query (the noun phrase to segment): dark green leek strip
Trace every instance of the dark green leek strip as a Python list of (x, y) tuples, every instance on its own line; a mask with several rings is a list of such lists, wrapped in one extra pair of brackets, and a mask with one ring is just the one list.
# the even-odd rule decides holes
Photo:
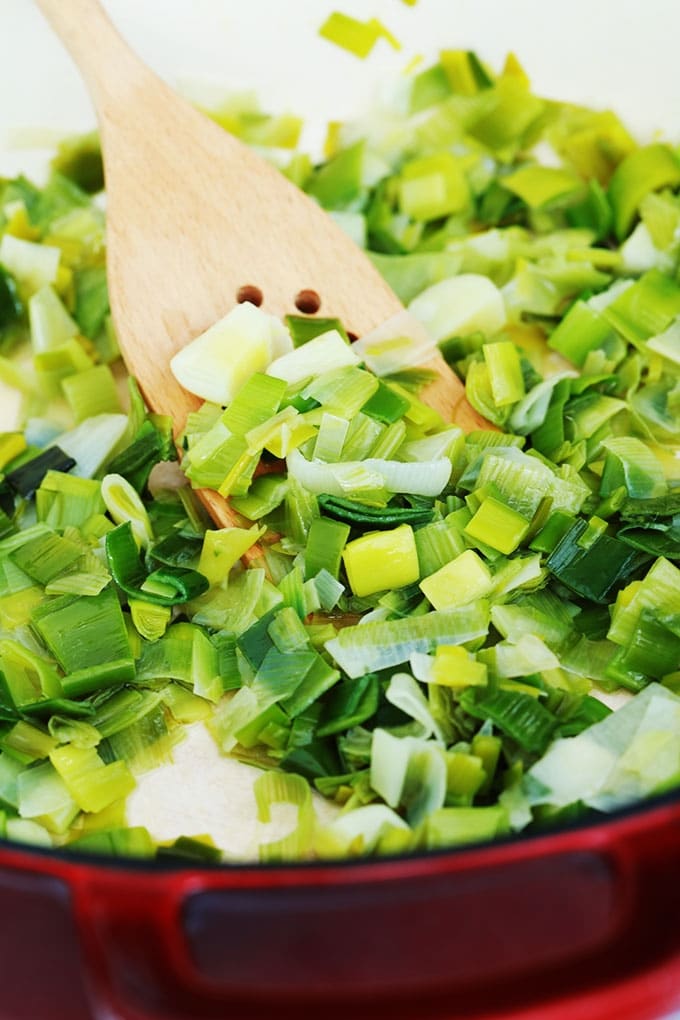
[(335, 740), (331, 738), (315, 739), (307, 744), (295, 747), (285, 755), (280, 764), (283, 770), (298, 773), (310, 780), (337, 775), (346, 771), (343, 767), (336, 748)]
[[(108, 566), (116, 584), (129, 596), (158, 605), (172, 606), (182, 604), (203, 594), (209, 587), (208, 579), (193, 569), (165, 566), (147, 575), (142, 564), (130, 523), (126, 522), (106, 534), (106, 550)], [(172, 589), (168, 593), (144, 589), (147, 583), (157, 583)]]
[(260, 619), (236, 639), (238, 647), (253, 668), (259, 669), (268, 652), (276, 647), (267, 630), (277, 614), (277, 610), (273, 609), (263, 615)]
[(649, 528), (639, 528), (634, 526), (620, 527), (616, 538), (635, 549), (645, 552), (655, 557), (661, 556), (674, 560), (680, 560), (680, 522), (672, 527), (665, 527), (661, 525), (656, 525)]
[(301, 712), (306, 711), (328, 690), (340, 679), (339, 671), (330, 666), (322, 656), (314, 652), (314, 657), (307, 672), (296, 689), (286, 698), (281, 702), (281, 706), (292, 719), (298, 716)]
[(8, 326), (19, 320), (23, 312), (23, 306), (18, 294), (17, 287), (13, 277), (0, 265), (0, 330), (4, 329)]
[(377, 674), (367, 674), (356, 680), (346, 680), (336, 686), (324, 703), (320, 723), (316, 732), (318, 737), (330, 736), (362, 724), (372, 717), (378, 709), (380, 689)]
[(613, 711), (598, 698), (586, 695), (576, 710), (570, 714), (557, 728), (555, 735), (561, 737), (576, 736), (585, 729), (607, 717)]
[(354, 526), (374, 530), (391, 529), (401, 524), (422, 525), (429, 523), (434, 518), (434, 510), (430, 507), (400, 507), (388, 506), (384, 508), (371, 507), (357, 501), (325, 494), (318, 496), (319, 509), (327, 516)]
[(284, 320), (289, 330), (294, 346), (299, 347), (318, 336), (330, 330), (335, 330), (341, 334), (345, 340), (349, 342), (348, 336), (340, 320), (336, 318), (330, 318), (290, 315), (286, 315)]
[(606, 603), (616, 591), (630, 581), (643, 564), (648, 563), (648, 557), (613, 537), (602, 533), (593, 538), (589, 536), (589, 523), (583, 520), (577, 520), (555, 548), (546, 561), (547, 569), (568, 588), (580, 595), (596, 603)]
[(142, 492), (145, 488), (152, 469), (158, 462), (177, 459), (172, 436), (162, 431), (147, 419), (141, 426), (131, 444), (112, 459), (107, 466), (107, 472), (123, 475), (138, 492)]
[(161, 541), (149, 548), (148, 557), (152, 561), (173, 567), (193, 567), (198, 563), (203, 543), (203, 537), (192, 533), (188, 534), (181, 531), (174, 531)]
[(673, 491), (667, 495), (645, 499), (627, 499), (621, 508), (620, 513), (622, 520), (633, 522), (642, 527), (658, 520), (673, 517), (680, 513), (680, 491)]
[(166, 846), (159, 846), (155, 855), (160, 859), (171, 860), (179, 860), (200, 863), (221, 863), (223, 855), (220, 849), (195, 837), (180, 836), (172, 843)]
[(528, 694), (499, 690), (494, 691), (481, 688), (469, 688), (460, 697), (460, 703), (467, 712), (475, 718), (485, 721), (489, 720), (503, 732), (530, 753), (541, 754), (545, 751), (553, 736), (558, 720), (535, 698)]
[(78, 698), (91, 693), (113, 687), (119, 686), (134, 679), (134, 661), (127, 657), (117, 660), (107, 661), (101, 664), (89, 666), (66, 674), (62, 679), (62, 687), (66, 696), (72, 698)]
[(615, 659), (617, 666), (632, 673), (643, 673), (648, 676), (659, 679), (678, 668), (680, 661), (680, 636), (674, 633), (649, 610), (643, 609), (630, 640), (624, 649), (618, 653)]
[(48, 471), (68, 472), (75, 466), (76, 461), (57, 446), (52, 446), (36, 456), (6, 474), (4, 480), (17, 494), (25, 499), (31, 498), (39, 487)]

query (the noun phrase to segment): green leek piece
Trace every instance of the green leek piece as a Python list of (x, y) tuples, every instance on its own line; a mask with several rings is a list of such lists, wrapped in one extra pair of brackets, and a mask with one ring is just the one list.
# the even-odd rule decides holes
[(469, 199), (469, 188), (460, 160), (450, 153), (446, 152), (409, 161), (402, 168), (400, 178), (399, 199), (401, 212), (413, 219), (429, 221), (461, 211), (467, 206)]
[(271, 805), (279, 803), (293, 804), (297, 809), (297, 825), (289, 834), (276, 840), (259, 843), (260, 861), (295, 860), (306, 854), (310, 846), (315, 817), (309, 784), (300, 776), (271, 771), (263, 774), (255, 782), (254, 789), (259, 821), (266, 823), (271, 822)]
[(367, 622), (357, 626), (345, 627), (331, 640), (327, 641), (325, 647), (340, 667), (352, 678), (398, 665), (408, 660), (413, 652), (425, 652), (440, 644), (464, 644), (486, 635), (489, 623), (488, 608), (482, 601), (444, 612), (435, 611), (421, 616), (377, 622)]
[(316, 170), (307, 186), (307, 190), (325, 208), (341, 208), (359, 197), (363, 189), (363, 173), (365, 145), (362, 140), (337, 153), (320, 168)]
[(60, 697), (62, 693), (62, 686), (52, 662), (16, 641), (9, 638), (5, 638), (0, 641), (0, 713), (3, 717), (13, 719), (16, 715), (15, 709), (26, 710), (37, 704), (49, 702)]
[(572, 306), (548, 339), (549, 346), (560, 353), (579, 367), (582, 367), (589, 353), (604, 346), (612, 335), (612, 326), (603, 316), (585, 302), (577, 301)]
[(4, 479), (8, 486), (25, 499), (31, 498), (42, 483), (48, 472), (53, 471), (68, 472), (77, 463), (57, 446), (53, 446), (31, 458), (7, 473)]
[(488, 595), (493, 586), (491, 572), (477, 553), (472, 550), (467, 550), (419, 583), (420, 588), (436, 610), (447, 610), (461, 606)]
[(652, 565), (645, 576), (641, 580), (632, 582), (619, 593), (612, 614), (611, 625), (607, 634), (609, 640), (622, 645), (628, 644), (632, 638), (638, 621), (645, 610), (655, 613), (665, 621), (680, 614), (680, 600), (679, 595), (680, 569), (666, 559), (660, 556)]
[(23, 305), (19, 297), (17, 286), (13, 276), (0, 264), (0, 330), (4, 330), (19, 320), (23, 311)]
[(261, 537), (264, 532), (265, 528), (254, 525), (249, 529), (244, 529), (233, 527), (217, 530), (207, 530), (203, 537), (203, 543), (197, 568), (198, 572), (206, 578), (210, 584), (217, 584), (227, 579), (230, 571), (245, 554)]
[(89, 812), (101, 811), (116, 801), (128, 795), (135, 786), (135, 780), (124, 762), (118, 761), (105, 765), (95, 750), (75, 747), (71, 745), (65, 745), (52, 751), (49, 759), (65, 784), (69, 792), (80, 809)]
[(289, 331), (295, 348), (302, 346), (311, 340), (331, 330), (338, 332), (348, 342), (347, 334), (340, 320), (336, 318), (330, 318), (289, 315), (285, 315), (284, 320)]
[(13, 560), (28, 576), (45, 586), (56, 577), (68, 570), (83, 554), (83, 549), (80, 544), (60, 536), (54, 532), (49, 531), (36, 536), (33, 540), (25, 543), (11, 554)]
[(350, 533), (350, 528), (349, 524), (319, 516), (312, 521), (308, 534), (305, 555), (305, 576), (306, 580), (316, 576), (320, 570), (325, 569), (336, 579), (339, 575), (342, 553)]
[(492, 87), (493, 80), (474, 52), (461, 50), (443, 50), (440, 55), (440, 61), (449, 81), (453, 92), (469, 96), (476, 95), (479, 91)]
[(661, 463), (648, 446), (635, 437), (621, 436), (605, 440), (602, 445), (606, 451), (605, 462), (600, 487), (600, 493), (604, 498), (622, 486), (631, 499), (651, 499), (665, 496), (667, 489), (667, 484)]
[(110, 310), (106, 272), (104, 266), (87, 266), (78, 270), (74, 275), (75, 297), (75, 305), (74, 314), (81, 331), (85, 336), (95, 340), (105, 327)]
[(245, 496), (233, 496), (230, 502), (235, 510), (251, 521), (257, 521), (274, 511), (284, 500), (288, 490), (288, 482), (284, 476), (272, 473), (256, 477)]
[(98, 595), (85, 598), (65, 595), (46, 602), (36, 608), (32, 614), (32, 625), (66, 674), (62, 682), (64, 693), (68, 696), (76, 696), (118, 683), (134, 680), (135, 671), (123, 615), (114, 591), (109, 586)]
[(675, 281), (655, 268), (645, 273), (634, 283), (625, 289), (610, 303), (604, 308), (602, 313), (609, 323), (616, 329), (630, 342), (636, 345), (642, 345), (646, 340), (663, 332), (670, 324), (673, 318), (680, 313), (680, 288)]
[(509, 736), (527, 751), (540, 754), (547, 749), (558, 721), (553, 714), (531, 695), (502, 690), (493, 691), (486, 688), (474, 687), (463, 692), (460, 697), (461, 703), (470, 714), (479, 719), (490, 719), (501, 731)]
[(629, 582), (646, 560), (645, 556), (612, 536), (605, 534), (594, 520), (590, 522), (579, 519), (574, 523), (549, 556), (546, 562), (547, 569), (565, 585), (583, 597), (597, 603), (607, 603), (612, 594)]
[(531, 208), (541, 208), (573, 196), (583, 188), (583, 182), (574, 173), (558, 168), (535, 165), (527, 165), (502, 178), (502, 186), (517, 195)]
[(125, 522), (106, 535), (106, 551), (108, 566), (116, 584), (130, 597), (160, 605), (171, 606), (187, 602), (197, 597), (209, 588), (209, 580), (197, 571), (186, 568), (162, 567), (147, 574), (141, 562), (130, 522)]
[(506, 555), (515, 551), (528, 532), (530, 522), (518, 512), (492, 496), (488, 496), (482, 502), (464, 529), (464, 533), (471, 539), (481, 542)]
[(107, 473), (124, 477), (138, 492), (142, 492), (146, 487), (151, 470), (158, 462), (177, 459), (170, 429), (163, 431), (148, 419), (143, 422), (131, 443), (107, 463)]
[(18, 777), (17, 786), (19, 815), (23, 818), (32, 819), (42, 825), (49, 831), (60, 835), (66, 832), (81, 809), (71, 795), (65, 783), (49, 761), (22, 772)]
[(525, 389), (519, 354), (514, 344), (508, 341), (500, 341), (492, 344), (485, 344), (482, 348), (489, 375), (489, 381), (494, 402), (499, 407), (519, 401), (525, 394)]
[(375, 18), (371, 18), (364, 22), (358, 20), (340, 12), (333, 12), (328, 17), (319, 30), (319, 35), (363, 60), (368, 56), (379, 39), (386, 38), (394, 48), (399, 49), (399, 45), (390, 32)]
[(342, 556), (349, 583), (355, 595), (364, 596), (388, 589), (401, 588), (418, 580), (419, 574), (418, 559), (413, 530), (410, 525), (405, 524), (388, 531), (368, 533), (346, 544)]
[[(49, 284), (33, 294), (28, 303), (28, 308), (32, 347), (35, 354), (58, 349), (78, 335), (78, 324), (72, 319), (58, 296)], [(85, 364), (92, 364), (87, 358)]]
[(46, 758), (56, 745), (54, 738), (40, 726), (21, 719), (11, 727), (0, 739), (0, 748), (19, 760), (26, 763)]
[(406, 524), (417, 526), (429, 523), (433, 518), (432, 508), (419, 506), (409, 507), (390, 506), (384, 507), (375, 507), (353, 500), (321, 493), (318, 499), (319, 508), (324, 515), (351, 526), (379, 530), (392, 529), (395, 525)]
[(66, 527), (81, 527), (94, 516), (104, 512), (105, 505), (101, 495), (101, 487), (99, 482), (91, 479), (81, 478), (60, 471), (50, 470), (45, 475), (35, 495), (37, 519), (55, 529), (62, 529)]
[(443, 807), (431, 813), (425, 823), (425, 838), (428, 849), (436, 849), (470, 843), (483, 842), (505, 834), (509, 832), (509, 822), (506, 810), (502, 806), (495, 805), (482, 807)]
[(63, 379), (62, 384), (64, 395), (72, 409), (76, 422), (81, 422), (90, 417), (100, 414), (121, 412), (121, 405), (114, 377), (108, 365), (97, 365)]
[(439, 645), (436, 649), (430, 675), (428, 679), (435, 684), (456, 689), (462, 689), (472, 686), (484, 686), (487, 682), (487, 668), (485, 664), (479, 661), (461, 645)]
[(654, 143), (634, 150), (619, 164), (612, 177), (609, 187), (609, 199), (614, 211), (614, 223), (616, 235), (619, 241), (626, 237), (632, 226), (641, 203), (647, 194), (665, 187), (677, 187), (680, 183), (680, 163), (670, 147), (659, 143)]
[(19, 286), (21, 295), (28, 297), (45, 286), (52, 284), (56, 281), (62, 253), (60, 249), (53, 246), (34, 243), (5, 233), (0, 242), (0, 263), (6, 272), (10, 273)]
[(393, 389), (387, 383), (380, 381), (378, 389), (368, 401), (362, 406), (362, 413), (367, 415), (385, 424), (390, 424), (402, 418), (410, 406), (410, 402)]
[[(411, 83), (410, 104), (410, 113), (417, 113), (439, 103), (453, 93), (450, 81), (444, 69), (441, 64), (435, 64), (414, 76)], [(409, 0), (412, 4), (413, 0)]]

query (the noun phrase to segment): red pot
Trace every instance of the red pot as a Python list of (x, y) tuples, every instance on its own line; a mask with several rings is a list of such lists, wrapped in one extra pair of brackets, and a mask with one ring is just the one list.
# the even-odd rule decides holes
[(0, 1017), (4, 1020), (314, 1020), (501, 1020), (656, 1020), (680, 1004), (680, 799), (673, 795), (595, 824), (475, 848), (366, 863), (201, 867), (95, 859), (6, 845), (0, 852)]

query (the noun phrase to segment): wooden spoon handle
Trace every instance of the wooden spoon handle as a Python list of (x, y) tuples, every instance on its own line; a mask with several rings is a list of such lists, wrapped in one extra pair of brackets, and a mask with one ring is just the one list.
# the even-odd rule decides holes
[(101, 120), (116, 106), (129, 100), (134, 92), (147, 85), (155, 76), (132, 51), (112, 23), (98, 0), (35, 0), (80, 69)]

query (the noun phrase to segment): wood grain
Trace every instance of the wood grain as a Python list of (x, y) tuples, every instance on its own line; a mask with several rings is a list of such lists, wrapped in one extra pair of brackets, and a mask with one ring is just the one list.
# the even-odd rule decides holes
[[(400, 302), (365, 255), (314, 201), (254, 152), (179, 97), (132, 53), (95, 0), (36, 0), (79, 66), (94, 101), (101, 130), (107, 193), (107, 252), (111, 306), (123, 356), (152, 410), (172, 416), (177, 432), (199, 402), (179, 385), (168, 367), (172, 355), (233, 307), (240, 287), (253, 284), (263, 292), (263, 309), (279, 316), (295, 311), (295, 297), (303, 288), (315, 291), (322, 298), (318, 315), (340, 317), (348, 330), (360, 336), (403, 309)], [(462, 385), (438, 355), (427, 365), (439, 374), (423, 398), (466, 429), (490, 426), (467, 403)], [(211, 515), (223, 527), (234, 520), (222, 498), (212, 493), (205, 501)]]

